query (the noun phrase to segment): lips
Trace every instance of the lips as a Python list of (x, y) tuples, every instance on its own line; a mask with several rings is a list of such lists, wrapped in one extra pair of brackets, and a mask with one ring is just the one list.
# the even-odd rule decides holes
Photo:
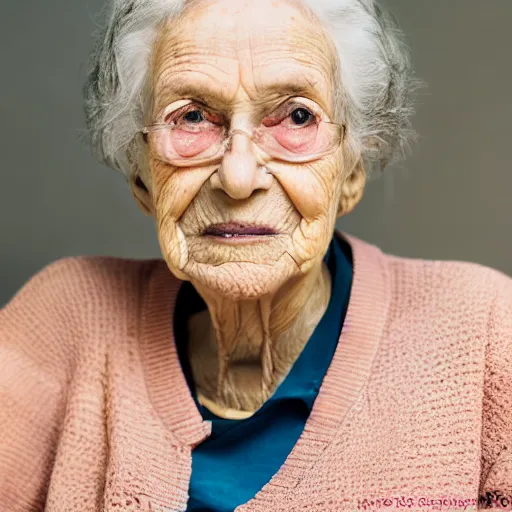
[(245, 223), (223, 223), (209, 226), (203, 231), (203, 236), (210, 236), (226, 238), (247, 237), (266, 236), (277, 235), (278, 233), (269, 226)]

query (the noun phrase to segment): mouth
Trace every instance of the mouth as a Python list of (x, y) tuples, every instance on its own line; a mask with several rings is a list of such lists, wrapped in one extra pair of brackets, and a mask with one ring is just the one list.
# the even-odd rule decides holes
[(278, 235), (277, 231), (268, 226), (248, 223), (229, 223), (215, 224), (208, 227), (203, 231), (203, 236), (215, 238), (217, 241), (232, 242), (245, 242), (261, 240), (264, 237), (268, 237)]

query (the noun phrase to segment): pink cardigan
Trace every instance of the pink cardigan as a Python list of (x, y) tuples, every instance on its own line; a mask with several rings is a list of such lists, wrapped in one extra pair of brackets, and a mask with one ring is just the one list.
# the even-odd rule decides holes
[[(406, 259), (383, 254), (378, 248), (344, 234), (354, 254), (354, 279), (348, 312), (336, 352), (302, 436), (277, 474), (251, 501), (237, 508), (237, 512), (391, 510), (476, 510), (477, 506), (512, 509), (512, 280), (500, 272), (476, 264)], [(163, 259), (141, 261), (111, 258), (85, 257), (58, 260), (33, 277), (0, 313), (0, 512), (185, 511), (191, 468), (191, 449), (209, 435), (210, 425), (199, 416), (179, 365), (171, 327), (171, 317), (180, 282), (169, 272)]]

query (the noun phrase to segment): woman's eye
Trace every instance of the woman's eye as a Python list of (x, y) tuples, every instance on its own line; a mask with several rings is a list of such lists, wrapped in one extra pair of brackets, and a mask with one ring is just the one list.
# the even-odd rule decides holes
[(184, 108), (175, 111), (168, 114), (164, 122), (180, 127), (184, 129), (188, 126), (191, 127), (200, 126), (211, 123), (214, 124), (218, 124), (222, 121), (219, 116), (204, 109), (196, 106), (191, 106), (189, 105)]
[(187, 122), (194, 123), (198, 123), (204, 120), (205, 120), (205, 118), (202, 113), (198, 110), (193, 110), (184, 114), (183, 119)]
[(313, 116), (313, 114), (306, 109), (301, 107), (302, 108), (296, 108), (291, 114), (291, 118), (295, 125), (303, 125), (310, 121)]

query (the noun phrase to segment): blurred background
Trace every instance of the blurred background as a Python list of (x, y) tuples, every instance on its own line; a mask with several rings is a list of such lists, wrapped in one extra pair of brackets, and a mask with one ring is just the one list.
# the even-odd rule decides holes
[[(512, 142), (512, 61), (510, 54), (512, 47), (512, 2), (508, 0), (387, 0), (387, 4), (398, 19), (406, 35), (418, 75), (429, 84), (420, 96), (414, 124), (421, 137), (411, 157), (369, 184), (361, 204), (338, 224), (341, 229), (380, 247), (383, 251), (409, 257), (474, 261), (512, 274), (512, 168), (510, 161)], [(103, 0), (72, 2), (68, 0), (13, 0), (3, 3), (0, 36), (0, 60), (2, 67), (0, 86), (0, 130), (2, 154), (0, 196), (0, 306), (7, 302), (29, 277), (53, 260), (72, 255), (108, 255), (133, 258), (160, 257), (153, 223), (138, 210), (121, 175), (98, 164), (79, 138), (83, 125), (81, 94), (85, 64)]]

